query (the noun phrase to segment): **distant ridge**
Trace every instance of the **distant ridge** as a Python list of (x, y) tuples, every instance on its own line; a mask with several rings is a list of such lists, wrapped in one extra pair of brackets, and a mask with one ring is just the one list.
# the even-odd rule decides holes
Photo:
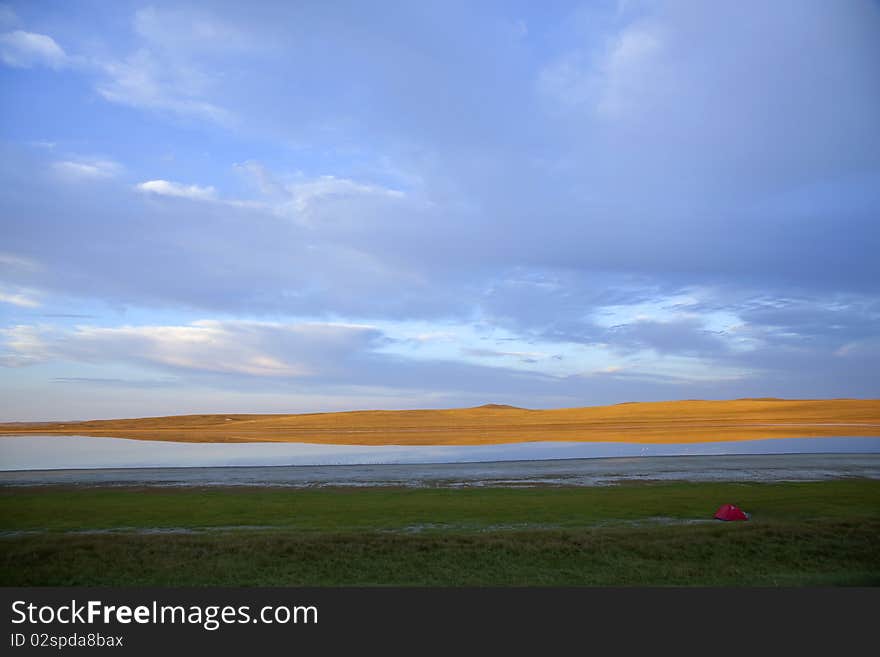
[(472, 408), (477, 409), (486, 409), (509, 410), (528, 410), (520, 407), (504, 404), (488, 403)]
[(590, 442), (679, 443), (785, 438), (849, 436), (880, 436), (880, 400), (839, 399), (825, 400), (742, 399), (721, 401), (699, 400), (663, 402), (632, 402), (618, 405), (549, 409), (526, 409), (498, 403), (459, 409), (383, 410), (298, 414), (212, 414), (75, 422), (0, 424), (0, 441), (3, 434), (85, 435), (182, 442), (291, 442), (357, 445), (469, 445), (553, 441)]

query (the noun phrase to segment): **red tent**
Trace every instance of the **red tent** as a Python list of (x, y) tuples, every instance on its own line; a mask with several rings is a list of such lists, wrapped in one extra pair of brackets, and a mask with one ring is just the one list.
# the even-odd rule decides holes
[(736, 506), (729, 504), (723, 504), (715, 513), (714, 518), (720, 520), (729, 521), (746, 520), (750, 517)]

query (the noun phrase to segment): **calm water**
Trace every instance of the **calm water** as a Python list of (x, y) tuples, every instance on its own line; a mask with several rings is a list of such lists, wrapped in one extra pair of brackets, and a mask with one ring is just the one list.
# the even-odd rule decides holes
[(70, 436), (0, 437), (0, 485), (24, 485), (47, 484), (198, 486), (212, 485), (339, 486), (382, 486), (599, 485), (642, 480), (736, 481), (811, 481), (844, 477), (880, 478), (880, 438), (850, 437), (766, 440), (697, 444), (648, 445), (625, 443), (530, 443), (482, 446), (348, 446), (287, 443), (197, 444)]

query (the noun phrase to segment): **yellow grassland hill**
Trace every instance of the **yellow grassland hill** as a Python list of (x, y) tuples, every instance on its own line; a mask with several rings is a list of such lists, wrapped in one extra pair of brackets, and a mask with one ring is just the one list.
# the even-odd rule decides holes
[(681, 443), (796, 437), (880, 436), (880, 400), (839, 399), (819, 400), (741, 399), (720, 401), (691, 400), (667, 402), (636, 402), (605, 406), (536, 410), (493, 404), (473, 408), (393, 411), (383, 410), (301, 414), (243, 415), (194, 415), (56, 423), (0, 423), (0, 435), (23, 434), (79, 435), (187, 442), (294, 442), (359, 445), (473, 445), (541, 441)]

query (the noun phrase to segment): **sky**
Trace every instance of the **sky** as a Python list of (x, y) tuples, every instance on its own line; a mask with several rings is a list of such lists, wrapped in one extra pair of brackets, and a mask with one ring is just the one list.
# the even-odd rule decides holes
[(0, 3), (0, 420), (67, 420), (195, 413), (304, 412), (364, 409), (444, 408), (496, 403), (546, 408), (676, 399), (880, 397), (880, 3), (870, 0), (711, 3), (623, 0), (616, 2), (149, 2), (75, 0)]

